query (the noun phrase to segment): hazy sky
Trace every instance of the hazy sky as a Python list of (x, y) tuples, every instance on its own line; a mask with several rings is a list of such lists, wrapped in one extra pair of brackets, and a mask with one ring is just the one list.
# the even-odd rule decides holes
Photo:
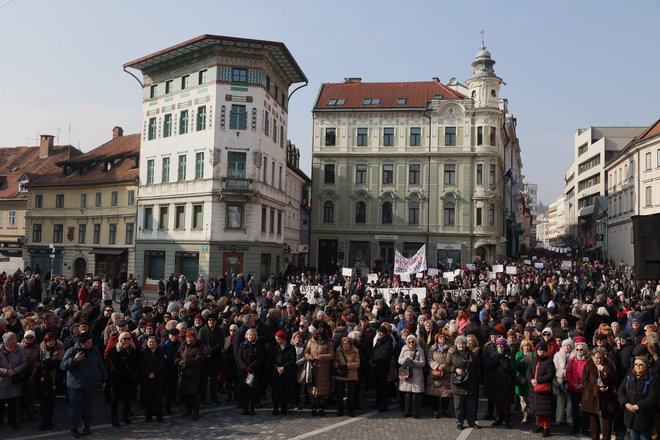
[(253, 1), (85, 0), (0, 0), (0, 146), (37, 145), (37, 134), (59, 134), (59, 144), (70, 143), (86, 151), (110, 139), (112, 126), (121, 125), (127, 134), (139, 132), (142, 94), (136, 81), (121, 70), (124, 63), (205, 33), (284, 42), (311, 82), (293, 95), (290, 105), (288, 137), (300, 148), (303, 171), (311, 174), (311, 109), (322, 82), (341, 82), (345, 77), (360, 76), (365, 81), (427, 81), (436, 76), (446, 83), (453, 76), (464, 82), (472, 73), (470, 64), (480, 45), (480, 30), (484, 28), (486, 44), (496, 62), (495, 71), (507, 84), (500, 95), (509, 100), (509, 110), (516, 115), (526, 181), (539, 184), (539, 199), (547, 204), (562, 192), (564, 171), (572, 159), (575, 129), (591, 126), (648, 126), (660, 117), (660, 59), (658, 55), (660, 4), (658, 0), (620, 1), (425, 1), (309, 0)]

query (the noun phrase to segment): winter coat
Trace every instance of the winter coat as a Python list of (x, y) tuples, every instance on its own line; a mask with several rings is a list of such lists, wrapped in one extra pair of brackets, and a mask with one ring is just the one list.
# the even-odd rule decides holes
[(217, 326), (213, 329), (207, 325), (201, 328), (198, 333), (198, 338), (203, 345), (204, 345), (206, 358), (206, 367), (209, 372), (216, 373), (220, 371), (222, 362), (222, 355), (225, 339), (225, 332), (221, 327)]
[(179, 381), (179, 392), (183, 395), (199, 395), (199, 385), (201, 374), (203, 370), (205, 357), (204, 348), (202, 344), (199, 340), (195, 340), (192, 344), (182, 343), (180, 346), (175, 359), (175, 364), (179, 369), (180, 374)]
[(530, 355), (531, 361), (528, 361), (525, 352), (521, 350), (517, 352), (515, 356), (515, 360), (514, 364), (516, 372), (516, 377), (520, 377), (525, 378), (524, 383), (520, 383), (515, 386), (515, 393), (520, 396), (526, 397), (529, 394), (530, 388), (529, 384), (526, 379), (527, 377), (527, 371), (529, 367), (534, 361), (536, 359), (536, 355), (532, 352)]
[(128, 350), (124, 349), (118, 350), (116, 346), (109, 353), (109, 360), (111, 367), (111, 376), (113, 385), (120, 383), (128, 383), (133, 384), (137, 383), (141, 369), (141, 365), (140, 354), (137, 349), (132, 347)]
[(360, 355), (359, 351), (356, 347), (352, 346), (349, 350), (345, 351), (340, 347), (335, 351), (334, 364), (335, 369), (339, 365), (346, 364), (348, 368), (348, 375), (344, 377), (335, 376), (335, 380), (340, 381), (358, 381), (358, 371), (360, 368)]
[(314, 356), (318, 358), (314, 363), (314, 370), (311, 394), (315, 397), (328, 397), (331, 393), (331, 368), (334, 357), (334, 352), (332, 344), (328, 339), (323, 344), (319, 344), (315, 339), (311, 339), (307, 344), (306, 359), (309, 363), (309, 357)]
[(463, 352), (459, 352), (456, 348), (451, 348), (448, 353), (446, 367), (446, 374), (453, 376), (459, 367), (465, 373), (467, 370), (468, 378), (462, 383), (457, 385), (450, 379), (450, 387), (452, 394), (465, 395), (473, 395), (478, 389), (479, 380), (478, 375), (478, 362), (475, 353), (468, 349)]
[(563, 395), (563, 393), (561, 385), (567, 381), (566, 376), (566, 369), (571, 356), (571, 354), (566, 354), (563, 349), (562, 349), (553, 356), (553, 362), (555, 366), (555, 377), (553, 381), (553, 393), (556, 395)]
[(12, 377), (7, 374), (8, 370), (13, 370), (16, 374), (20, 374), (26, 371), (27, 367), (27, 360), (25, 352), (22, 346), (17, 345), (15, 350), (10, 353), (3, 344), (0, 347), (0, 400), (16, 398), (22, 396), (22, 384), (14, 384), (12, 381)]
[[(163, 349), (159, 346), (153, 351), (147, 347), (146, 349), (141, 352), (141, 380), (146, 383), (159, 383), (163, 381), (165, 374), (165, 355)], [(154, 374), (154, 378), (150, 380), (149, 376), (152, 372)]]
[(554, 413), (552, 392), (541, 394), (534, 391), (530, 381), (535, 378), (540, 385), (546, 383), (551, 384), (555, 374), (555, 367), (552, 359), (545, 356), (543, 358), (537, 359), (531, 364), (527, 371), (527, 378), (530, 384), (529, 405), (529, 411), (536, 416), (552, 416)]
[(49, 386), (54, 386), (57, 382), (57, 370), (59, 370), (61, 360), (62, 360), (65, 352), (62, 344), (60, 341), (56, 341), (55, 346), (50, 350), (45, 341), (41, 342), (39, 356), (35, 370), (35, 381), (39, 383), (43, 383)]
[(377, 340), (371, 352), (371, 363), (374, 367), (374, 374), (377, 376), (387, 376), (393, 354), (393, 347), (391, 338), (388, 336)]
[[(295, 384), (297, 371), (296, 360), (296, 351), (294, 347), (288, 343), (282, 347), (276, 344), (273, 349), (271, 361), (272, 387), (272, 392), (274, 401), (280, 401), (293, 402), (296, 397), (295, 393), (296, 389)], [(278, 373), (277, 368), (284, 367), (282, 374)]]
[(582, 383), (583, 371), (585, 365), (588, 359), (581, 360), (576, 356), (570, 359), (566, 368), (566, 378), (569, 391), (578, 392), (583, 392), (583, 387)]
[(598, 383), (599, 373), (593, 359), (589, 359), (584, 366), (582, 381), (584, 388), (581, 405), (581, 410), (587, 413), (596, 414), (601, 414), (606, 417), (613, 418), (620, 409), (616, 394), (617, 378), (616, 373), (610, 361), (604, 360), (603, 369), (600, 373), (600, 378), (603, 385), (608, 388), (604, 391), (600, 391)]
[(491, 372), (490, 377), (492, 381), (488, 389), (491, 393), (486, 396), (495, 403), (510, 404), (514, 401), (515, 373), (514, 362), (510, 350), (506, 349), (502, 354), (496, 352), (485, 361), (485, 370)]
[[(631, 371), (625, 377), (619, 389), (618, 398), (620, 403), (624, 409), (624, 422), (626, 427), (635, 431), (648, 431), (654, 426), (654, 419), (657, 412), (659, 386), (658, 376), (648, 372), (643, 376), (639, 378)], [(639, 409), (634, 413), (629, 411), (624, 407), (628, 403), (638, 405)]]
[(254, 383), (258, 384), (262, 377), (262, 366), (265, 361), (265, 353), (262, 344), (256, 341), (252, 343), (246, 340), (239, 346), (238, 354), (236, 360), (238, 371), (239, 379), (242, 384), (245, 380), (248, 373), (254, 374)]
[(450, 382), (450, 375), (446, 371), (442, 378), (438, 379), (433, 379), (431, 373), (432, 370), (443, 370), (447, 361), (448, 350), (442, 351), (438, 345), (436, 344), (430, 346), (427, 356), (428, 371), (426, 388), (425, 393), (432, 396), (443, 397), (451, 397)]
[(398, 364), (401, 366), (407, 366), (411, 368), (411, 375), (406, 379), (399, 379), (399, 390), (403, 392), (422, 393), (425, 391), (424, 368), (426, 364), (426, 360), (424, 352), (422, 348), (418, 346), (411, 350), (407, 345), (402, 349), (398, 359)]
[[(102, 383), (107, 382), (107, 376), (102, 357), (97, 348), (93, 347), (88, 350), (84, 350), (77, 342), (76, 345), (65, 352), (60, 368), (67, 373), (67, 387), (74, 389), (83, 389), (89, 391), (99, 388)], [(87, 352), (85, 358), (79, 361), (74, 360), (75, 355), (81, 351)]]

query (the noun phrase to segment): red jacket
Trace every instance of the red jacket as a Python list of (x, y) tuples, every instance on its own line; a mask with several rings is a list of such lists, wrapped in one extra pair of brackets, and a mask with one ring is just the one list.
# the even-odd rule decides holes
[(567, 383), (569, 391), (578, 392), (583, 392), (582, 378), (583, 376), (583, 370), (586, 363), (589, 358), (588, 357), (584, 360), (580, 360), (576, 357), (572, 357), (569, 361), (566, 370), (566, 375)]

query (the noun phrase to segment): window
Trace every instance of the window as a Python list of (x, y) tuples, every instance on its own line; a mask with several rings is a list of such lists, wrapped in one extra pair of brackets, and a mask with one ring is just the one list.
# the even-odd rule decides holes
[(335, 146), (336, 144), (336, 128), (326, 128), (325, 131), (325, 146)]
[(86, 224), (79, 224), (78, 227), (78, 243), (83, 245), (86, 241)]
[(406, 98), (404, 97), (400, 97), (398, 98), (397, 99), (397, 105), (402, 105), (406, 104)]
[(279, 168), (278, 181), (278, 188), (281, 192), (282, 189), (283, 173), (283, 168), (280, 164)]
[(278, 211), (277, 216), (277, 235), (281, 235), (282, 233), (282, 211)]
[(477, 164), (476, 175), (476, 184), (478, 185), (482, 185), (483, 183), (483, 164)]
[(32, 233), (32, 242), (36, 243), (40, 243), (42, 239), (42, 224), (33, 224)]
[(274, 188), (275, 178), (275, 160), (272, 160), (271, 167), (271, 186), (273, 186)]
[(192, 222), (192, 228), (195, 229), (201, 229), (203, 224), (203, 205), (199, 204), (195, 205), (193, 205)]
[(198, 152), (196, 153), (195, 174), (195, 179), (203, 179), (204, 177), (204, 152)]
[(412, 185), (419, 185), (420, 183), (420, 164), (412, 164), (410, 165), (409, 166), (409, 184)]
[(277, 123), (276, 118), (273, 118), (273, 123), (272, 138), (273, 142), (277, 142)]
[(232, 82), (247, 83), (248, 79), (248, 70), (244, 68), (233, 68), (232, 71)]
[(393, 177), (394, 165), (392, 164), (384, 164), (383, 167), (382, 183), (385, 185), (386, 184), (393, 184)]
[(188, 88), (189, 84), (189, 75), (185, 75), (181, 77), (181, 90)]
[(456, 144), (456, 127), (445, 127), (445, 145), (448, 146), (455, 146)]
[(479, 126), (478, 128), (477, 126), (477, 141), (476, 145), (479, 145), (477, 146), (483, 145), (483, 127)]
[(153, 207), (146, 207), (144, 208), (143, 229), (150, 230), (153, 228)]
[(410, 146), (420, 146), (421, 144), (421, 127), (411, 127), (410, 130)]
[(153, 184), (154, 182), (154, 160), (150, 158), (147, 162), (147, 176), (146, 181), (147, 179), (147, 184)]
[(283, 148), (284, 146), (284, 140), (285, 136), (284, 127), (282, 124), (280, 127), (280, 138), (279, 140), (280, 148)]
[(356, 170), (355, 183), (358, 184), (366, 184), (367, 182), (367, 165), (365, 164), (357, 164), (356, 166)]
[(35, 195), (34, 208), (43, 208), (43, 194), (37, 194)]
[(494, 164), (490, 164), (489, 167), (489, 183), (492, 187), (493, 186), (496, 184), (496, 168)]
[(652, 188), (651, 186), (647, 186), (646, 188), (645, 186), (645, 206), (648, 206), (646, 207), (652, 206)]
[(389, 202), (384, 202), (382, 206), (381, 218), (382, 224), (392, 224), (392, 206), (391, 202), (387, 201)]
[(95, 195), (95, 207), (101, 207), (102, 201), (102, 193), (100, 192), (96, 192)]
[(127, 205), (131, 206), (135, 205), (135, 190), (128, 190), (127, 193)]
[(200, 70), (198, 73), (198, 86), (207, 82), (207, 73), (208, 73), (207, 69), (203, 69), (205, 70)]
[(184, 229), (185, 227), (185, 205), (177, 205), (175, 209), (175, 229)]
[(495, 146), (496, 144), (496, 131), (495, 127), (490, 127), (490, 145)]
[(172, 120), (172, 114), (166, 114), (164, 117), (163, 137), (170, 137), (172, 134), (172, 125), (173, 127)]
[(162, 171), (161, 182), (163, 183), (167, 183), (169, 182), (170, 174), (170, 157), (164, 157), (162, 160)]
[(1, 211), (0, 209), (0, 228), (2, 227), (3, 213), (2, 209)]
[(179, 129), (179, 134), (184, 134), (188, 133), (188, 123), (189, 119), (188, 114), (188, 110), (183, 110), (180, 112)]
[(270, 116), (268, 111), (265, 111), (264, 122), (264, 134), (267, 136), (269, 136), (270, 132)]
[(197, 108), (196, 123), (196, 131), (206, 130), (206, 114), (207, 116), (206, 106), (201, 106)]
[(383, 129), (383, 145), (386, 146), (393, 146), (394, 144), (394, 135), (395, 131), (394, 128), (388, 127)]
[(444, 169), (444, 184), (447, 185), (456, 185), (456, 165), (454, 164), (445, 164)]
[(478, 207), (477, 209), (476, 207), (476, 224), (477, 226), (481, 226), (482, 224), (482, 208)]
[(358, 128), (357, 131), (357, 146), (367, 146), (368, 144), (368, 128)]
[(380, 98), (364, 98), (363, 103), (363, 105), (376, 105), (380, 104)]
[(419, 223), (419, 206), (418, 202), (410, 202), (408, 209), (408, 213), (409, 223), (411, 225), (418, 225)]
[(647, 171), (651, 169), (652, 167), (652, 163), (651, 152), (647, 152), (645, 155), (645, 170)]
[(228, 177), (237, 178), (246, 178), (246, 152), (228, 152), (228, 165), (227, 173)]
[(63, 241), (63, 224), (54, 224), (53, 227), (53, 242), (56, 243), (62, 243)]
[(266, 76), (266, 90), (269, 91), (270, 91), (271, 87), (271, 80), (269, 76), (267, 74)]
[(264, 205), (262, 206), (261, 219), (261, 231), (263, 232), (267, 232), (267, 215), (268, 211), (266, 206)]
[(444, 225), (447, 226), (451, 226), (455, 225), (455, 207), (454, 203), (450, 202), (446, 202), (443, 209), (444, 211)]
[(62, 194), (56, 194), (55, 199), (55, 207), (58, 208), (63, 208), (64, 206), (64, 195)]
[(126, 223), (125, 228), (125, 244), (129, 245), (133, 245), (134, 233), (134, 223)]
[(150, 98), (155, 98), (157, 91), (157, 85), (151, 85), (150, 88)]
[(242, 222), (243, 218), (243, 205), (227, 205), (227, 229), (238, 229), (242, 228), (243, 224)]
[(116, 244), (116, 240), (117, 224), (115, 223), (110, 223), (109, 225), (109, 229), (108, 244)]
[(168, 94), (172, 92), (173, 90), (173, 80), (167, 80), (165, 84), (165, 94)]
[(179, 155), (178, 158), (178, 171), (177, 180), (180, 181), (184, 181), (186, 178), (187, 156), (185, 155)]
[(118, 191), (112, 191), (111, 194), (111, 206), (114, 207), (118, 206)]
[(152, 140), (156, 138), (157, 125), (155, 116), (149, 119), (148, 126), (148, 140)]
[(230, 130), (247, 130), (247, 115), (246, 106), (242, 105), (232, 105), (230, 113)]
[(333, 164), (325, 164), (324, 167), (324, 183), (327, 184), (334, 184), (335, 182), (335, 165)]
[(326, 201), (323, 206), (323, 222), (326, 223), (333, 223), (334, 221), (334, 205), (332, 201)]
[(494, 204), (490, 204), (489, 209), (489, 225), (491, 226), (495, 226), (495, 206)]
[(101, 224), (99, 223), (95, 223), (93, 229), (93, 244), (99, 244), (100, 242), (101, 228)]
[(168, 206), (160, 206), (159, 209), (159, 213), (158, 228), (161, 230), (167, 230), (168, 228), (168, 223), (169, 217)]
[(271, 234), (275, 232), (275, 210), (271, 208), (270, 211), (270, 225), (269, 230)]
[(262, 166), (263, 172), (263, 176), (262, 181), (265, 183), (267, 183), (267, 179), (268, 173), (267, 174), (268, 168), (268, 160), (267, 156), (264, 155), (263, 158), (263, 168)]
[(85, 193), (81, 193), (80, 196), (80, 207), (82, 208), (86, 208), (87, 206), (87, 194)]
[(656, 166), (660, 167), (660, 149), (658, 149), (656, 153), (657, 157), (656, 162)]
[(361, 201), (356, 203), (355, 208), (355, 223), (358, 224), (364, 224), (366, 221), (366, 204)]

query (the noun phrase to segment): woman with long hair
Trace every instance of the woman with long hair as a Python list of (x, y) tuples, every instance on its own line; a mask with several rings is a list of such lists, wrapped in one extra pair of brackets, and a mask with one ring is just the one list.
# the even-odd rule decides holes
[(613, 366), (607, 357), (607, 351), (602, 348), (595, 348), (590, 359), (586, 363), (584, 367), (582, 381), (584, 388), (582, 399), (582, 411), (589, 415), (591, 435), (592, 440), (599, 440), (602, 431), (603, 439), (609, 439), (611, 435), (613, 418), (620, 409), (616, 395), (617, 377)]

